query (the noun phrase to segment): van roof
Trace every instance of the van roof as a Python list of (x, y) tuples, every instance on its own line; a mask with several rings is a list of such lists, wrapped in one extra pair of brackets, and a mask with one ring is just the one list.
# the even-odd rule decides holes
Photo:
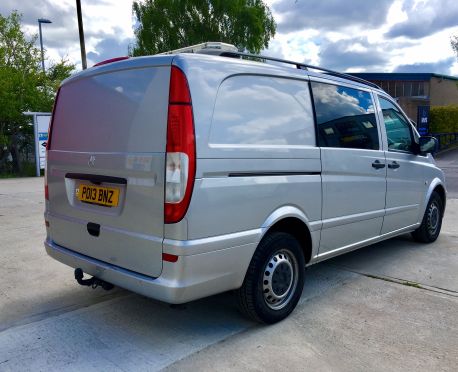
[(329, 69), (304, 63), (272, 57), (260, 55), (224, 50), (211, 49), (201, 49), (196, 53), (216, 55), (224, 57), (241, 58), (241, 59), (246, 58), (254, 60), (260, 62), (271, 61), (295, 66), (298, 69), (309, 71), (310, 70), (314, 70), (328, 75), (340, 77), (344, 79), (353, 81), (367, 85), (380, 90), (380, 87), (374, 83), (363, 79), (359, 77)]
[[(162, 54), (147, 56), (130, 58), (90, 68), (77, 73), (66, 79), (62, 84), (66, 84), (78, 79), (102, 73), (112, 72), (128, 68), (137, 68), (170, 65), (177, 57), (180, 59), (206, 59), (210, 58), (223, 59), (228, 63), (241, 63), (251, 65), (251, 66), (261, 64), (265, 67), (282, 70), (287, 72), (292, 70), (292, 66), (304, 72), (308, 75), (318, 77), (323, 77), (337, 81), (344, 82), (371, 88), (382, 91), (380, 87), (373, 83), (358, 77), (313, 65), (277, 58), (265, 56), (211, 48), (207, 50), (203, 49), (196, 52), (189, 52), (170, 54)], [(268, 61), (275, 63), (267, 63)]]

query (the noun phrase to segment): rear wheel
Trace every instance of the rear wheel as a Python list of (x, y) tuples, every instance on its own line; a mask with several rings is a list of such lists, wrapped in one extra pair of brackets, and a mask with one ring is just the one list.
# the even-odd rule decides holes
[(285, 318), (294, 310), (301, 296), (304, 283), (305, 260), (302, 249), (298, 241), (289, 234), (281, 232), (273, 232), (263, 238), (251, 260), (247, 273), (242, 286), (237, 292), (237, 296), (240, 308), (243, 313), (254, 320), (270, 324), (277, 322)]
[(421, 224), (419, 228), (412, 233), (414, 239), (419, 242), (430, 243), (435, 241), (439, 235), (441, 229), (443, 213), (443, 203), (441, 198), (437, 192), (433, 191), (429, 201)]

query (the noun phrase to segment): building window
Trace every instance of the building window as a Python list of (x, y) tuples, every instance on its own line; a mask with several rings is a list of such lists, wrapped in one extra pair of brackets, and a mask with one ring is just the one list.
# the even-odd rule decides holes
[(395, 89), (396, 85), (396, 81), (389, 81), (388, 84), (388, 92), (390, 96), (395, 97), (396, 94)]
[(424, 87), (425, 83), (423, 82), (419, 82), (419, 89), (418, 93), (420, 93), (417, 95), (422, 96), (426, 95), (425, 94), (425, 90)]
[(423, 82), (423, 87), (424, 91), (422, 95), (429, 97), (429, 82)]
[(386, 92), (391, 96), (396, 98), (405, 97), (428, 96), (428, 82), (422, 81), (380, 81), (378, 85)]
[(420, 82), (413, 82), (412, 85), (412, 96), (419, 96), (419, 90)]
[(403, 91), (402, 89), (403, 87), (401, 82), (397, 82), (395, 89), (395, 93), (394, 97), (402, 97)]

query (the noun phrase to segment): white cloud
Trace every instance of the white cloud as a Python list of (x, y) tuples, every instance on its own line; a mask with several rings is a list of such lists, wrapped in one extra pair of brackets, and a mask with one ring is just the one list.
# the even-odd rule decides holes
[[(0, 7), (0, 13), (4, 15), (8, 14), (13, 10), (18, 10), (23, 16), (24, 30), (29, 34), (38, 34), (37, 18), (43, 17), (51, 20), (52, 24), (43, 24), (43, 42), (49, 58), (55, 61), (63, 57), (67, 57), (73, 62), (77, 64), (77, 68), (81, 68), (81, 59), (77, 21), (76, 5), (74, 0), (45, 0), (38, 2), (34, 0), (23, 0), (19, 2), (15, 0), (2, 0)], [(99, 0), (95, 1), (81, 0), (86, 51), (87, 55), (95, 56), (99, 55), (102, 58), (110, 58), (127, 54), (127, 45), (133, 40), (132, 15), (132, 0)], [(99, 43), (111, 39), (111, 49), (102, 51), (98, 49)], [(89, 66), (99, 61), (88, 58)], [(117, 54), (110, 54), (111, 50)]]
[[(435, 0), (430, 2), (422, 0), (393, 0), (387, 9), (385, 22), (379, 23), (375, 22), (362, 25), (360, 21), (353, 19), (354, 11), (342, 12), (339, 24), (333, 29), (326, 24), (330, 19), (334, 20), (330, 14), (315, 14), (315, 18), (307, 24), (314, 25), (322, 23), (322, 27), (317, 27), (305, 30), (301, 29), (307, 22), (307, 16), (313, 16), (303, 12), (295, 18), (297, 31), (292, 30), (291, 24), (287, 26), (288, 33), (278, 33), (272, 41), (266, 54), (280, 51), (283, 57), (294, 60), (307, 62), (345, 71), (391, 72), (399, 66), (409, 66), (416, 65), (418, 69), (440, 67), (442, 71), (421, 71), (443, 73), (458, 74), (458, 65), (455, 54), (450, 46), (450, 36), (458, 33), (458, 18), (455, 22), (456, 26), (450, 27), (451, 21), (442, 25), (439, 21), (431, 22), (437, 27), (433, 29), (428, 23), (431, 34), (414, 39), (405, 37), (389, 37), (390, 31), (395, 30), (401, 26), (412, 24), (412, 20), (419, 16), (423, 19), (429, 17), (434, 20), (439, 19), (444, 12), (443, 7)], [(292, 0), (277, 0), (271, 2), (275, 18), (279, 19), (276, 10), (280, 10), (280, 23), (288, 21), (283, 18), (288, 10), (291, 17)], [(447, 12), (454, 14), (458, 11), (458, 2), (447, 1)], [(328, 0), (322, 2), (321, 9), (326, 10), (334, 0)], [(347, 8), (354, 8), (355, 2), (346, 2)], [(303, 6), (308, 4), (303, 0), (297, 0), (296, 4), (302, 2)], [(379, 13), (380, 18), (384, 18), (383, 13)], [(364, 14), (360, 13), (363, 19)], [(432, 2), (436, 5), (431, 6)]]
[[(387, 70), (391, 70), (400, 65), (407, 65), (417, 63), (432, 63), (447, 59), (447, 58), (456, 57), (450, 45), (450, 34), (458, 34), (458, 27), (443, 31), (424, 38), (420, 42), (402, 49), (393, 51), (389, 62), (387, 65)], [(458, 74), (458, 70), (455, 63), (451, 70), (451, 74)]]
[[(275, 37), (264, 54), (347, 71), (391, 72), (399, 66), (416, 66), (427, 68), (440, 66), (452, 74), (458, 75), (458, 64), (450, 44), (450, 36), (458, 33), (458, 18), (450, 16), (444, 18), (444, 14), (453, 15), (458, 13), (458, 2), (454, 0), (444, 0), (445, 8), (440, 0), (386, 0), (374, 2), (365, 0), (342, 1), (338, 0), (322, 0), (312, 7), (309, 0), (266, 0), (279, 26)], [(24, 29), (31, 34), (38, 33), (37, 18), (44, 17), (51, 19), (54, 23), (43, 26), (43, 37), (48, 56), (54, 61), (66, 56), (80, 67), (80, 53), (75, 0), (1, 0), (0, 13), (5, 15), (16, 9), (23, 14)], [(101, 60), (127, 54), (127, 46), (134, 40), (132, 10), (132, 0), (82, 0), (82, 6), (88, 64), (91, 65)]]
[(311, 64), (319, 64), (319, 47), (313, 39), (319, 35), (318, 31), (310, 29), (293, 33), (285, 34), (277, 34), (275, 38), (271, 42), (268, 49), (262, 54), (300, 62), (305, 62)]

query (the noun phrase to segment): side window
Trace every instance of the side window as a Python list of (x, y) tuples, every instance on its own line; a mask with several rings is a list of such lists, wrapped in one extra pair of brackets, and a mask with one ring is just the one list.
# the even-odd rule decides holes
[(379, 96), (379, 100), (383, 115), (384, 123), (386, 129), (388, 144), (388, 149), (391, 151), (411, 151), (412, 145), (412, 128), (407, 120), (395, 105), (386, 99)]
[(379, 140), (373, 102), (371, 94), (365, 91), (331, 84), (313, 82), (311, 83), (315, 108), (318, 134), (318, 145), (322, 147), (354, 148), (363, 149), (379, 149)]
[(230, 77), (223, 82), (219, 88), (214, 110), (210, 139), (211, 144), (254, 146), (315, 146), (315, 131), (313, 121), (313, 112), (308, 84), (306, 81), (264, 76), (244, 75)]

